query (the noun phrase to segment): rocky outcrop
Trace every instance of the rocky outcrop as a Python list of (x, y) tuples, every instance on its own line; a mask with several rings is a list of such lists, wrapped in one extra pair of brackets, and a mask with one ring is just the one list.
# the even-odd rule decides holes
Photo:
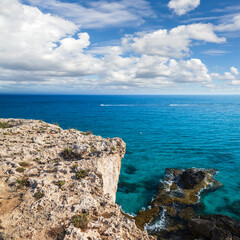
[(200, 238), (204, 240), (240, 240), (240, 223), (233, 219), (227, 216), (221, 215), (211, 215), (207, 216), (199, 216), (199, 218), (193, 219), (190, 220), (188, 224), (189, 229), (194, 236), (196, 238)]
[(205, 177), (206, 176), (205, 172), (200, 170), (200, 171), (196, 169), (187, 169), (180, 175), (180, 179), (179, 181), (180, 185), (181, 183), (183, 184), (183, 188), (192, 189), (197, 185), (200, 184)]
[(135, 219), (137, 225), (142, 229), (147, 229), (149, 233), (158, 236), (158, 239), (195, 239), (190, 231), (189, 233), (188, 221), (197, 217), (196, 208), (200, 198), (200, 193), (204, 190), (221, 188), (221, 183), (215, 180), (214, 177), (216, 170), (210, 169), (200, 169), (192, 168), (184, 170), (176, 169), (166, 169), (164, 179), (160, 184), (158, 194), (151, 202), (147, 210), (141, 210)]
[(99, 136), (95, 136), (90, 132), (81, 132), (76, 129), (63, 130), (59, 126), (35, 120), (9, 119), (0, 119), (0, 239), (8, 240), (29, 239), (39, 240), (50, 239), (67, 240), (80, 239), (84, 240), (113, 239), (155, 239), (151, 236), (147, 236), (147, 232), (137, 228), (134, 221), (129, 219), (121, 213), (119, 206), (115, 204), (115, 199), (122, 158), (125, 152), (125, 144), (120, 138), (106, 139)]

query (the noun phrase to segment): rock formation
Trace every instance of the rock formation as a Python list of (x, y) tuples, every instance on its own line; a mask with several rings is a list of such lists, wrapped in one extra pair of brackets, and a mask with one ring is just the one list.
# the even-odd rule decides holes
[(63, 130), (56, 124), (48, 124), (42, 121), (34, 120), (10, 119), (0, 119), (0, 240), (7, 240), (29, 239), (40, 240), (49, 239), (62, 240), (71, 240), (75, 239), (90, 240), (109, 239), (113, 240), (128, 239), (155, 239), (151, 236), (147, 236), (147, 231), (143, 231), (136, 227), (135, 223), (122, 214), (119, 206), (115, 204), (115, 199), (122, 158), (125, 152), (125, 144), (120, 138), (106, 139), (99, 136), (95, 136), (90, 132), (81, 132), (75, 129)]
[(151, 202), (148, 209), (144, 211), (140, 211), (135, 219), (137, 225), (142, 229), (147, 229), (150, 234), (157, 235), (159, 239), (187, 239), (191, 240), (195, 239), (191, 232), (189, 230), (188, 221), (197, 217), (196, 208), (197, 210), (201, 191), (210, 189), (212, 190), (221, 187), (221, 183), (215, 180), (214, 177), (216, 170), (210, 169), (197, 169), (193, 168), (184, 170), (176, 169), (166, 169), (164, 180), (160, 183), (158, 195)]

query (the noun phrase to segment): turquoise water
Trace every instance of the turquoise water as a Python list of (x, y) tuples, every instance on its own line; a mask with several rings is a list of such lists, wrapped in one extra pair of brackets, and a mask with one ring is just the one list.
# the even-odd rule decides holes
[(94, 134), (106, 137), (122, 137), (127, 144), (127, 151), (125, 157), (122, 161), (122, 166), (117, 195), (117, 201), (127, 213), (135, 213), (147, 204), (156, 192), (159, 180), (163, 178), (165, 168), (186, 168), (190, 167), (205, 168), (216, 168), (219, 172), (216, 177), (225, 186), (216, 191), (204, 195), (203, 202), (205, 206), (204, 213), (210, 213), (225, 214), (240, 219), (240, 117), (240, 96), (32, 96), (0, 95), (0, 117), (39, 119), (52, 123), (57, 123), (64, 128), (77, 128), (83, 131), (92, 130)]

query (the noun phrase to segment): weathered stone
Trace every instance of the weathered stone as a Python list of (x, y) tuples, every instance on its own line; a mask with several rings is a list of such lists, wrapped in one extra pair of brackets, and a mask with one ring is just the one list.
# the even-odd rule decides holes
[(207, 220), (213, 223), (219, 228), (223, 229), (224, 231), (228, 231), (233, 235), (240, 237), (240, 222), (230, 217), (223, 215), (209, 215), (205, 216), (201, 215), (201, 219)]
[(181, 178), (180, 180), (184, 185), (185, 188), (190, 189), (191, 189), (197, 185), (201, 183), (201, 182), (205, 177), (205, 173), (202, 171), (200, 171), (192, 169), (187, 169), (181, 174)]
[(188, 225), (190, 230), (194, 236), (198, 237), (202, 236), (207, 238), (211, 238), (211, 233), (214, 228), (215, 228), (215, 224), (207, 220), (199, 219), (193, 219), (189, 221)]
[[(16, 119), (0, 119), (9, 123), (12, 128), (0, 129), (0, 142), (1, 146), (0, 155), (0, 200), (0, 220), (1, 224), (0, 239), (11, 239), (18, 240), (22, 239), (43, 240), (59, 239), (70, 240), (76, 239), (91, 240), (109, 239), (113, 240), (138, 239), (155, 239), (151, 236), (148, 236), (147, 232), (137, 228), (134, 221), (127, 218), (121, 212), (119, 206), (115, 204), (115, 200), (121, 164), (125, 151), (125, 143), (119, 138), (107, 139), (71, 129), (64, 130), (57, 126), (40, 121)], [(20, 167), (24, 169), (18, 173), (15, 169)], [(10, 134), (3, 134), (6, 130)], [(66, 154), (64, 159), (64, 150)]]
[(213, 229), (211, 233), (212, 235), (212, 236), (211, 240), (232, 240), (232, 236), (230, 232), (222, 230), (222, 229), (216, 227), (216, 228)]
[(187, 207), (183, 209), (182, 209), (179, 214), (179, 217), (183, 219), (189, 220), (195, 217), (196, 213), (194, 211), (192, 207)]

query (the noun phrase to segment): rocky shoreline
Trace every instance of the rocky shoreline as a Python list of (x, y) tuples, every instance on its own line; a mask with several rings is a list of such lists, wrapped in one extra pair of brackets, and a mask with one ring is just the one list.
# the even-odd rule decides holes
[(148, 210), (140, 211), (135, 218), (122, 213), (119, 206), (115, 203), (115, 199), (122, 160), (126, 148), (125, 144), (120, 138), (106, 139), (99, 136), (95, 136), (90, 132), (82, 132), (75, 129), (63, 130), (56, 124), (50, 124), (37, 120), (11, 119), (0, 119), (0, 240), (39, 239), (71, 240), (75, 239), (90, 240), (118, 240), (133, 239), (140, 240), (161, 239), (176, 240), (180, 239), (189, 240), (199, 239), (206, 240), (240, 240), (240, 223), (229, 217), (221, 215), (202, 216), (198, 214), (199, 202), (201, 191), (216, 190), (222, 185), (213, 178), (217, 170), (209, 169), (189, 169), (185, 170), (173, 169), (166, 169), (165, 177), (159, 186), (158, 195), (150, 202)]
[(215, 215), (203, 216), (198, 214), (199, 210), (202, 206), (200, 201), (201, 193), (204, 191), (214, 191), (223, 186), (222, 184), (214, 179), (214, 177), (217, 171), (213, 169), (199, 169), (193, 168), (184, 170), (176, 169), (166, 169), (164, 180), (160, 183), (158, 193), (150, 203), (148, 209), (140, 211), (135, 218), (136, 223), (139, 228), (147, 230), (149, 234), (156, 236), (160, 240), (193, 240), (197, 239), (206, 240), (235, 240), (240, 239), (240, 223), (229, 217), (221, 215)]

